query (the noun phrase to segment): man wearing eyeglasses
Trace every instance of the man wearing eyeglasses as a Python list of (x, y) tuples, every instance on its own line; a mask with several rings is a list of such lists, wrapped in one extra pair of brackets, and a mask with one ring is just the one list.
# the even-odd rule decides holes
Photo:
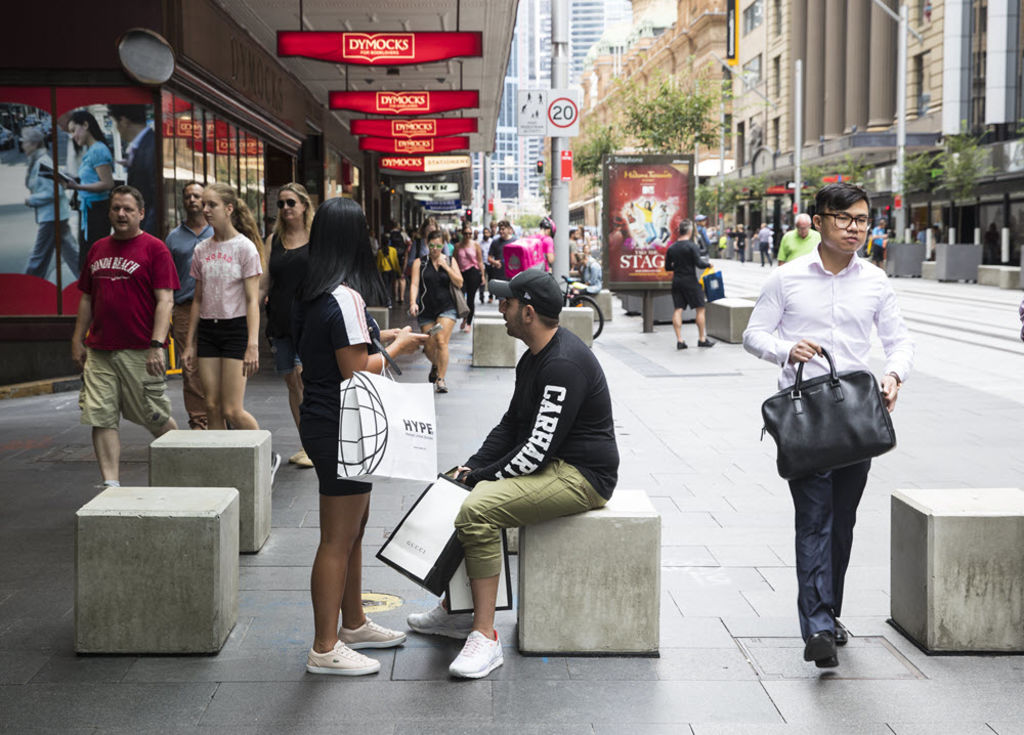
[[(900, 387), (911, 369), (914, 346), (885, 273), (857, 258), (857, 251), (863, 246), (870, 221), (868, 193), (848, 182), (824, 186), (817, 194), (814, 223), (822, 238), (816, 249), (781, 266), (767, 279), (743, 336), (745, 350), (780, 367), (779, 389), (795, 384), (797, 363), (805, 363), (804, 375), (807, 379), (828, 373), (827, 362), (819, 357), (825, 347), (833, 357), (838, 371), (869, 370), (870, 333), (874, 324), (887, 357), (880, 383), (887, 409), (893, 411)], [(822, 668), (838, 666), (837, 647), (847, 643), (849, 632), (840, 622), (846, 569), (849, 562), (856, 511), (867, 480), (870, 461), (788, 481), (795, 508), (796, 558), (799, 621), (805, 645), (804, 658)]]

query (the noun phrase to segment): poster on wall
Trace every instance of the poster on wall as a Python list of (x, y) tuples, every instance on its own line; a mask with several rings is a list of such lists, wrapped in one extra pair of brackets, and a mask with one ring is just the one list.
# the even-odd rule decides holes
[(692, 158), (680, 155), (615, 155), (604, 158), (603, 202), (605, 242), (603, 264), (607, 287), (616, 290), (653, 290), (670, 288), (671, 274), (663, 269), (666, 249), (675, 241), (679, 223), (692, 215), (693, 170)]

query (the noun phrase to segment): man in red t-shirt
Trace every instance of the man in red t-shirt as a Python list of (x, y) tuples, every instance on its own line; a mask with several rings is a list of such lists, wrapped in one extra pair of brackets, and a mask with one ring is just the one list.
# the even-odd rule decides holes
[(83, 387), (80, 394), (81, 424), (92, 426), (92, 438), (104, 486), (119, 486), (119, 423), (121, 414), (158, 436), (177, 428), (165, 390), (164, 344), (168, 335), (174, 290), (180, 286), (171, 253), (162, 241), (140, 230), (146, 207), (141, 193), (132, 186), (119, 186), (111, 191), (109, 216), (114, 233), (97, 241), (90, 250), (77, 285), (82, 292), (72, 343), (72, 359), (83, 368)]

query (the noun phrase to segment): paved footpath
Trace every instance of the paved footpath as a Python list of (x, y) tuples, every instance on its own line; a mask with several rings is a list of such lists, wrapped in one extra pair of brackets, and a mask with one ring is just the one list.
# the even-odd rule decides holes
[[(242, 556), (240, 619), (220, 655), (191, 657), (75, 656), (72, 651), (73, 513), (93, 496), (98, 476), (86, 428), (79, 426), (76, 393), (0, 401), (0, 732), (333, 733), (432, 735), (440, 733), (694, 735), (733, 734), (1008, 735), (1024, 732), (1024, 658), (1012, 656), (927, 657), (889, 626), (889, 494), (896, 488), (1019, 486), (1024, 468), (1019, 442), (1024, 356), (1016, 313), (1020, 292), (916, 280), (893, 281), (918, 346), (916, 366), (894, 415), (899, 447), (875, 462), (859, 515), (844, 618), (853, 635), (837, 669), (825, 673), (804, 662), (796, 618), (791, 500), (774, 469), (774, 444), (760, 439), (760, 402), (775, 389), (776, 369), (731, 344), (676, 352), (670, 324), (643, 335), (639, 317), (627, 317), (619, 307), (594, 348), (610, 380), (622, 460), (620, 488), (644, 488), (662, 514), (661, 658), (525, 658), (514, 650), (514, 612), (498, 613), (506, 664), (484, 681), (450, 681), (446, 673), (458, 643), (415, 635), (401, 649), (369, 653), (383, 663), (380, 675), (356, 679), (305, 674), (304, 654), (311, 641), (308, 572), (318, 537), (317, 498), (313, 472), (284, 466), (275, 482), (271, 539), (259, 553)], [(437, 396), (442, 468), (467, 458), (503, 411), (512, 389), (512, 369), (471, 369), (469, 335), (453, 336), (449, 395)], [(375, 560), (372, 555), (421, 489), (414, 483), (387, 482), (375, 486), (364, 555), (366, 591), (399, 598), (391, 604), (372, 601), (378, 622), (402, 629), (407, 612), (427, 609), (435, 600)], [(282, 380), (265, 373), (249, 385), (247, 407), (274, 436), (275, 448), (287, 457), (299, 447)], [(135, 426), (124, 427), (124, 484), (146, 484), (147, 435)], [(728, 262), (723, 264), (728, 295), (755, 295), (769, 270)], [(425, 380), (428, 367), (422, 357), (406, 359), (406, 380)], [(180, 423), (184, 420), (178, 381), (169, 387)], [(687, 340), (696, 343), (695, 326), (685, 325)]]

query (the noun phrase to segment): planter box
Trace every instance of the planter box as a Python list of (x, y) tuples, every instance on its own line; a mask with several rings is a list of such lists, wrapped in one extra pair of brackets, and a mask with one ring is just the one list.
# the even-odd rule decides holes
[(922, 277), (922, 266), (925, 256), (925, 245), (918, 243), (894, 243), (887, 246), (886, 273), (893, 277)]
[(978, 281), (978, 269), (982, 261), (983, 250), (981, 245), (940, 243), (936, 247), (935, 276), (938, 281)]

